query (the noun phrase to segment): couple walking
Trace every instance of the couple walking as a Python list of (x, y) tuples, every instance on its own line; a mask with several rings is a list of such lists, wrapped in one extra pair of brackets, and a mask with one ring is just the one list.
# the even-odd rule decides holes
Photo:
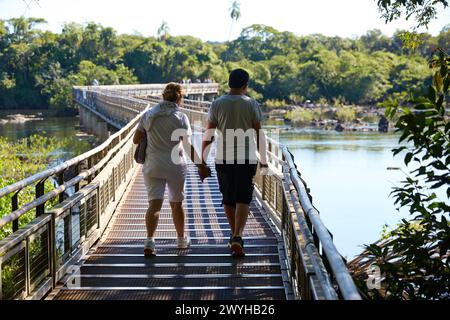
[(222, 96), (212, 103), (209, 111), (207, 127), (203, 136), (201, 156), (191, 144), (192, 132), (188, 117), (179, 108), (184, 94), (180, 85), (175, 83), (169, 83), (164, 90), (162, 102), (145, 112), (141, 119), (134, 136), (133, 142), (137, 145), (146, 134), (147, 140), (145, 159), (142, 170), (148, 195), (149, 206), (146, 215), (147, 238), (144, 245), (144, 255), (151, 256), (156, 254), (155, 242), (154, 238), (164, 197), (166, 185), (174, 223), (178, 237), (177, 246), (180, 250), (189, 247), (190, 239), (185, 234), (185, 216), (183, 208), (185, 177), (187, 173), (187, 167), (183, 149), (197, 167), (201, 182), (212, 174), (206, 163), (213, 139), (217, 137), (215, 166), (224, 209), (231, 231), (228, 245), (235, 256), (245, 256), (242, 236), (247, 220), (254, 187), (253, 182), (258, 163), (258, 154), (260, 154), (259, 166), (267, 168), (265, 136), (260, 127), (263, 115), (257, 102), (246, 96), (250, 76), (244, 69), (237, 69), (230, 72), (228, 84), (230, 88), (229, 93)]

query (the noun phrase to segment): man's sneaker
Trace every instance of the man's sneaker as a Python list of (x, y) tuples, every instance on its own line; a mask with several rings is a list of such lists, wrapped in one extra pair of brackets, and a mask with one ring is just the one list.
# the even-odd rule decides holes
[(236, 237), (238, 236), (234, 237), (233, 238), (231, 244), (231, 250), (232, 250), (234, 255), (237, 256), (241, 257), (245, 256), (244, 247), (244, 243), (242, 237)]
[(230, 233), (230, 237), (228, 243), (228, 247), (231, 248), (232, 243), (233, 235), (234, 234)]
[(177, 248), (180, 249), (185, 249), (189, 247), (190, 245), (190, 239), (186, 236), (182, 238), (178, 238), (177, 243)]
[(150, 257), (151, 256), (156, 256), (155, 243), (155, 241), (154, 240), (146, 239), (144, 245), (144, 256)]

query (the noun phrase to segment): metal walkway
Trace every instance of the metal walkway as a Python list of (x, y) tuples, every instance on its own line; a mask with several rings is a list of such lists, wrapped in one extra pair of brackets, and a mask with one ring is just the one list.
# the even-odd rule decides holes
[(164, 202), (156, 234), (157, 256), (152, 258), (143, 257), (143, 242), (146, 237), (145, 224), (145, 214), (147, 207), (147, 196), (141, 171), (139, 167), (118, 207), (108, 230), (80, 266), (81, 281), (75, 287), (64, 285), (53, 299), (158, 299), (162, 300), (183, 299), (286, 299), (289, 294), (285, 261), (280, 261), (285, 255), (282, 239), (262, 209), (254, 199), (251, 205), (251, 210), (244, 236), (247, 255), (242, 258), (233, 257), (227, 245), (230, 233), (230, 229), (221, 204), (221, 195), (219, 191), (215, 173), (202, 184), (198, 178), (195, 165), (190, 165), (186, 183), (186, 197), (184, 204), (186, 219), (186, 231), (192, 241), (190, 249), (180, 250), (176, 249), (176, 234), (168, 201)]
[[(244, 299), (360, 300), (361, 297), (344, 260), (333, 243), (332, 235), (321, 219), (318, 210), (313, 206), (311, 194), (288, 148), (272, 139), (267, 139), (269, 169), (267, 175), (258, 171), (255, 177), (255, 191), (250, 216), (244, 237), (247, 255), (243, 258), (234, 258), (227, 247), (230, 232), (224, 212), (215, 174), (203, 184), (198, 179), (195, 166), (191, 165), (187, 179), (185, 207), (187, 218), (187, 229), (192, 241), (191, 249), (180, 251), (175, 248), (176, 236), (168, 203), (164, 204), (157, 233), (158, 257), (148, 258), (143, 257), (143, 241), (146, 236), (144, 217), (148, 203), (140, 167), (134, 162), (133, 155), (136, 148), (132, 140), (137, 125), (144, 111), (159, 103), (164, 84), (151, 85), (73, 87), (73, 99), (79, 106), (81, 122), (88, 130), (106, 139), (102, 144), (79, 156), (0, 189), (0, 197), (11, 203), (11, 212), (0, 218), (0, 231), (4, 231), (9, 235), (0, 240), (0, 300), (23, 299)], [(193, 128), (206, 128), (210, 102), (185, 99), (180, 107), (188, 117)], [(184, 84), (187, 95), (199, 98), (212, 97), (218, 90), (219, 84)], [(50, 191), (46, 189), (48, 179), (58, 182)], [(33, 199), (23, 197), (34, 192)], [(69, 195), (66, 191), (74, 189), (75, 193)]]

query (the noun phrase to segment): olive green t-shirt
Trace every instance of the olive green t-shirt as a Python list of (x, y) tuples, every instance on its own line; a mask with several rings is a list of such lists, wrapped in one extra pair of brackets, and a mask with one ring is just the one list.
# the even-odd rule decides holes
[(209, 112), (208, 121), (216, 125), (216, 139), (217, 143), (216, 150), (216, 163), (242, 163), (249, 160), (252, 163), (256, 163), (257, 159), (256, 154), (256, 133), (253, 128), (255, 122), (261, 122), (264, 117), (259, 104), (253, 99), (244, 95), (232, 95), (226, 94), (212, 102)]

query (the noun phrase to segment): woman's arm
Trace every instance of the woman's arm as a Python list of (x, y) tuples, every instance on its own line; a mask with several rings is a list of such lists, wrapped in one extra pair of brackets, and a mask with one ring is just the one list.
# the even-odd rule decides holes
[(188, 138), (184, 137), (179, 137), (182, 142), (183, 147), (184, 151), (188, 154), (191, 160), (197, 167), (198, 168), (200, 177), (202, 181), (206, 178), (210, 176), (211, 176), (211, 171), (209, 167), (208, 168), (205, 162), (204, 162), (198, 154), (193, 146), (190, 142)]

